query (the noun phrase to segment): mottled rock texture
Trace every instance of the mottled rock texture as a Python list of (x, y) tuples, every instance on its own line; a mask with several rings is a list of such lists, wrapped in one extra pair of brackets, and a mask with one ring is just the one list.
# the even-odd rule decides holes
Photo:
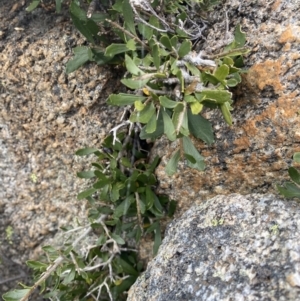
[[(37, 9), (31, 14), (24, 12), (31, 0), (0, 0), (0, 251), (7, 256), (1, 260), (9, 266), (15, 266), (7, 258), (22, 264), (27, 257), (35, 258), (39, 253), (41, 244), (51, 241), (59, 227), (73, 221), (76, 217), (85, 218), (85, 203), (76, 201), (76, 196), (85, 182), (76, 178), (76, 172), (88, 167), (88, 161), (73, 156), (76, 149), (85, 146), (97, 146), (117, 121), (120, 110), (106, 106), (105, 101), (109, 93), (121, 91), (117, 70), (102, 68), (90, 64), (69, 75), (64, 74), (65, 64), (71, 56), (73, 46), (84, 44), (84, 40), (72, 26), (67, 13), (58, 15), (52, 10)], [(235, 91), (234, 124), (232, 128), (227, 127), (219, 114), (207, 112), (207, 117), (214, 122), (216, 133), (216, 144), (210, 147), (197, 143), (198, 148), (206, 158), (207, 170), (202, 173), (181, 166), (179, 173), (171, 178), (165, 176), (164, 167), (175, 145), (166, 147), (164, 142), (157, 143), (154, 152), (165, 156), (157, 174), (161, 183), (159, 191), (168, 194), (179, 201), (178, 216), (188, 207), (196, 196), (206, 199), (219, 193), (241, 192), (267, 192), (273, 190), (272, 184), (287, 177), (286, 169), (290, 163), (293, 152), (299, 149), (300, 136), (299, 127), (299, 50), (299, 0), (253, 1), (226, 0), (211, 16), (211, 27), (204, 45), (208, 51), (225, 38), (224, 10), (228, 11), (229, 29), (231, 33), (239, 22), (247, 35), (248, 45), (252, 49), (245, 61), (250, 73), (244, 75), (243, 84)], [(0, 280), (24, 274), (16, 268), (5, 268), (0, 267)]]
[[(6, 257), (19, 263), (24, 263), (25, 259), (36, 257), (39, 253), (41, 243), (49, 242), (61, 226), (86, 216), (85, 203), (76, 201), (76, 196), (81, 190), (86, 181), (76, 178), (76, 173), (89, 165), (87, 158), (79, 159), (74, 154), (77, 149), (87, 146), (99, 146), (104, 137), (118, 120), (120, 110), (113, 107), (107, 107), (105, 102), (109, 94), (121, 90), (117, 79), (118, 71), (99, 67), (93, 64), (88, 65), (69, 75), (65, 74), (65, 65), (72, 55), (72, 48), (85, 42), (72, 24), (65, 6), (63, 14), (57, 15), (53, 10), (47, 11), (39, 7), (31, 13), (24, 11), (31, 1), (19, 1), (1, 0), (0, 7), (0, 185), (0, 250)], [(15, 268), (14, 273), (0, 264), (0, 279), (3, 280), (23, 274)], [(0, 263), (9, 263), (0, 253)]]
[(208, 52), (225, 39), (225, 11), (227, 11), (229, 31), (233, 32), (236, 25), (241, 24), (242, 30), (246, 33), (247, 45), (252, 50), (244, 60), (249, 73), (244, 74), (242, 84), (233, 91), (235, 100), (232, 113), (234, 123), (232, 127), (227, 126), (219, 112), (207, 112), (206, 117), (214, 123), (215, 137), (215, 144), (210, 147), (196, 141), (198, 149), (205, 158), (207, 169), (203, 172), (192, 170), (182, 165), (178, 173), (172, 177), (168, 177), (165, 172), (165, 165), (175, 148), (176, 144), (169, 145), (163, 140), (157, 143), (157, 152), (165, 158), (157, 172), (160, 183), (160, 192), (168, 194), (175, 199), (179, 200), (178, 215), (190, 207), (192, 200), (198, 197), (207, 199), (219, 194), (239, 193), (243, 194), (276, 192), (275, 184), (283, 181), (287, 176), (286, 170), (290, 166), (293, 152), (300, 150), (300, 119), (299, 115), (300, 101), (300, 19), (299, 15), (300, 7), (300, 1), (279, 0), (271, 1), (245, 0), (246, 1), (226, 0), (211, 16), (212, 26), (209, 31), (204, 47)]
[(300, 208), (298, 203), (281, 199), (273, 195), (252, 194), (244, 196), (236, 194), (225, 196), (217, 196), (205, 202), (199, 199), (193, 206), (178, 219), (173, 221), (168, 227), (165, 237), (156, 257), (148, 265), (146, 272), (141, 276), (130, 290), (127, 301), (227, 301), (231, 300), (246, 301), (257, 301), (268, 300), (273, 301), (300, 300)]

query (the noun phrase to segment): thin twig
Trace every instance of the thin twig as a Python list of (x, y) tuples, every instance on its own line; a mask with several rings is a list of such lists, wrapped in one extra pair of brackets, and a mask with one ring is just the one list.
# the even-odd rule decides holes
[(140, 204), (139, 205), (140, 200), (138, 192), (135, 192), (136, 202), (137, 211), (138, 223), (140, 228), (143, 234), (143, 226), (142, 219), (141, 215)]
[(131, 33), (127, 30), (125, 29), (115, 22), (112, 21), (108, 19), (105, 19), (105, 21), (106, 21), (115, 27), (119, 29), (125, 33), (126, 34), (133, 38), (133, 39), (139, 43), (146, 49), (149, 51), (150, 51), (150, 47), (141, 40), (136, 36)]

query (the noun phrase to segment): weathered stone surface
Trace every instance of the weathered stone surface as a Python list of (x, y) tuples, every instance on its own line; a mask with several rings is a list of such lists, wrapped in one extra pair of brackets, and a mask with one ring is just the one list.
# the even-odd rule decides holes
[(205, 158), (207, 169), (203, 172), (198, 172), (181, 165), (178, 173), (171, 177), (166, 176), (165, 165), (177, 146), (175, 142), (170, 146), (163, 140), (156, 144), (156, 152), (165, 158), (157, 171), (160, 182), (160, 192), (168, 194), (173, 198), (179, 200), (178, 215), (190, 207), (192, 200), (198, 197), (207, 199), (219, 194), (227, 194), (235, 192), (243, 194), (276, 192), (275, 184), (283, 181), (288, 178), (287, 169), (290, 165), (292, 156), (295, 151), (299, 151), (300, 133), (300, 119), (298, 115), (300, 104), (300, 84), (299, 79), (300, 71), (300, 24), (299, 20), (300, 0), (290, 1), (286, 0), (266, 1), (248, 0), (242, 1), (226, 0), (213, 14), (207, 38), (203, 49), (207, 51), (217, 46), (225, 37), (225, 10), (227, 11), (229, 30), (232, 34), (237, 24), (241, 24), (242, 30), (246, 33), (247, 45), (252, 50), (245, 60), (248, 73), (244, 74), (242, 84), (234, 91), (235, 99), (232, 112), (234, 124), (231, 128), (227, 126), (219, 112), (207, 111), (206, 116), (214, 125), (216, 143), (211, 148), (200, 142), (196, 142), (198, 149)]
[[(2, 0), (0, 6), (0, 179), (0, 264), (8, 263), (1, 253), (18, 263), (22, 263), (29, 258), (34, 258), (40, 253), (40, 245), (45, 242), (49, 243), (60, 226), (71, 223), (77, 218), (84, 218), (86, 214), (85, 203), (76, 201), (76, 196), (86, 183), (76, 177), (76, 172), (88, 167), (88, 160), (79, 158), (74, 155), (77, 149), (87, 146), (99, 146), (102, 140), (117, 121), (121, 111), (113, 107), (107, 107), (105, 103), (107, 96), (115, 90), (119, 90), (118, 81), (114, 80), (118, 75), (116, 70), (98, 67), (94, 64), (88, 65), (69, 75), (65, 75), (65, 65), (72, 55), (72, 48), (85, 42), (80, 35), (73, 27), (68, 15), (67, 9), (60, 15), (38, 8), (30, 14), (24, 10), (32, 1), (18, 1)], [(2, 280), (17, 276), (18, 272), (12, 274), (12, 270), (0, 265), (0, 293), (8, 289), (1, 286)]]
[(237, 300), (241, 301), (282, 300), (300, 300), (300, 208), (298, 203), (281, 199), (273, 195), (252, 194), (244, 196), (236, 194), (225, 196), (217, 196), (204, 202), (198, 198), (194, 205), (178, 219), (173, 221), (168, 227), (165, 237), (156, 257), (149, 263), (146, 271), (136, 282), (129, 292), (128, 301), (181, 301), (185, 300), (194, 301), (220, 301)]

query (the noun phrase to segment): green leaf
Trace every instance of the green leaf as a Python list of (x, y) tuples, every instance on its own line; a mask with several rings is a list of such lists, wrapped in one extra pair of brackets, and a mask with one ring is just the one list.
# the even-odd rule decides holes
[(92, 54), (91, 50), (89, 47), (83, 46), (79, 46), (73, 49), (74, 55), (74, 57), (69, 60), (66, 65), (66, 73), (69, 74), (74, 71), (76, 70), (88, 61), (89, 61)]
[(234, 87), (241, 82), (241, 77), (239, 73), (238, 72), (234, 72), (236, 73), (231, 74), (229, 78), (227, 80), (227, 86), (232, 87)]
[(129, 50), (134, 51), (136, 50), (136, 43), (134, 39), (130, 39), (126, 44), (126, 46)]
[(156, 114), (153, 114), (149, 121), (146, 125), (145, 131), (147, 132), (145, 133), (154, 133), (156, 131), (157, 125), (157, 118)]
[(110, 95), (108, 100), (108, 104), (113, 105), (121, 106), (130, 105), (134, 104), (135, 101), (142, 101), (146, 100), (146, 97), (134, 95), (132, 94), (118, 93), (120, 94), (112, 94)]
[(115, 208), (113, 216), (115, 217), (113, 218), (118, 218), (126, 215), (129, 208), (131, 204), (132, 198), (133, 200), (132, 196), (128, 196), (120, 205)]
[(153, 115), (155, 115), (155, 108), (152, 102), (150, 103), (148, 103), (142, 111), (136, 111), (131, 115), (130, 120), (132, 122), (139, 122), (144, 123), (144, 124), (149, 122)]
[(160, 39), (160, 43), (165, 46), (168, 50), (172, 50), (172, 45), (170, 40), (168, 36), (166, 35), (162, 35), (162, 37)]
[(177, 202), (175, 200), (171, 200), (169, 204), (168, 212), (168, 216), (170, 217), (174, 217), (173, 216), (176, 210)]
[(153, 29), (146, 25), (141, 23), (139, 23), (138, 26), (139, 31), (142, 36), (147, 40), (150, 40), (153, 35)]
[(120, 198), (120, 190), (124, 188), (125, 187), (124, 183), (120, 182), (118, 182), (112, 185), (111, 195), (110, 193), (111, 201), (114, 202), (115, 202), (119, 200)]
[(227, 124), (231, 126), (232, 124), (232, 120), (230, 110), (232, 110), (232, 108), (228, 102), (226, 102), (224, 103), (219, 105), (222, 112), (224, 118)]
[(120, 259), (119, 257), (118, 262), (121, 266), (123, 270), (124, 273), (128, 275), (140, 276), (139, 275), (139, 273), (127, 262), (121, 258)]
[(295, 184), (290, 182), (286, 182), (283, 187), (281, 187), (277, 185), (277, 188), (282, 195), (287, 198), (293, 198), (295, 197), (300, 198), (300, 188)]
[(179, 51), (178, 49), (178, 54), (180, 58), (181, 58), (188, 54), (191, 50), (192, 46), (192, 42), (189, 40), (184, 40), (180, 46)]
[(153, 254), (156, 255), (161, 244), (162, 240), (161, 235), (161, 231), (159, 222), (156, 222), (155, 234), (154, 241), (153, 250)]
[(112, 233), (111, 232), (111, 236), (118, 244), (122, 245), (126, 243), (125, 242), (124, 239), (119, 236), (119, 235)]
[(192, 156), (185, 153), (184, 152), (184, 157), (193, 164), (197, 163), (196, 162), (196, 159)]
[(203, 104), (202, 104), (198, 102), (194, 102), (190, 104), (190, 106), (192, 114), (196, 115), (200, 113), (201, 112), (203, 108)]
[(116, 55), (117, 54), (123, 53), (128, 51), (130, 49), (128, 49), (126, 44), (119, 44), (113, 43), (107, 47), (105, 53), (106, 56), (110, 56), (112, 57)]
[(47, 246), (43, 246), (42, 249), (44, 251), (47, 253), (56, 253), (57, 252), (56, 249), (49, 245), (45, 245)]
[(193, 65), (189, 63), (186, 62), (185, 64), (188, 69), (194, 76), (199, 76), (200, 78), (201, 73), (199, 69)]
[(147, 186), (146, 189), (146, 206), (147, 210), (151, 208), (152, 208), (152, 207), (154, 203), (156, 197), (157, 199), (157, 197), (153, 192), (149, 186)]
[(168, 162), (166, 166), (166, 172), (168, 176), (171, 176), (176, 173), (177, 169), (177, 167), (180, 157), (180, 151), (179, 149), (173, 153), (170, 160)]
[(196, 169), (200, 171), (203, 171), (205, 168), (204, 158), (201, 156), (193, 144), (189, 137), (184, 137), (186, 136), (182, 137), (184, 153), (193, 157), (196, 161), (196, 163), (194, 164), (190, 162), (188, 162), (188, 166), (192, 168)]
[(102, 234), (101, 234), (96, 243), (97, 246), (101, 246), (101, 245), (105, 244), (105, 243), (107, 239), (106, 235)]
[(138, 201), (139, 201), (139, 209), (142, 215), (144, 215), (146, 211), (146, 207), (145, 200), (144, 200), (142, 195), (139, 195), (139, 197), (140, 197)]
[(136, 75), (140, 75), (144, 74), (144, 72), (136, 66), (133, 60), (126, 54), (125, 55), (125, 63), (127, 71), (129, 71), (131, 74)]
[(243, 47), (245, 45), (246, 41), (246, 37), (245, 33), (241, 31), (241, 27), (240, 24), (238, 24), (235, 29), (234, 36), (234, 41), (227, 46), (225, 47), (225, 51), (228, 50), (236, 48)]
[(180, 90), (183, 94), (184, 90), (184, 78), (182, 74), (182, 71), (180, 70), (178, 70), (176, 74), (176, 75), (179, 80), (180, 86)]
[(135, 90), (143, 88), (148, 82), (151, 78), (142, 79), (134, 79), (128, 78), (130, 79), (122, 79), (121, 82), (126, 86), (131, 89)]
[(136, 110), (138, 111), (142, 111), (145, 107), (145, 103), (144, 105), (141, 101), (135, 101), (134, 105)]
[(162, 110), (160, 110), (158, 114), (156, 126), (156, 130), (152, 133), (147, 133), (146, 131), (146, 127), (148, 126), (144, 126), (141, 131), (140, 135), (140, 139), (144, 140), (147, 139), (151, 139), (152, 141), (156, 139), (164, 134), (164, 124)]
[(159, 52), (159, 49), (157, 44), (155, 44), (152, 48), (153, 62), (155, 66), (157, 69), (158, 71), (161, 63), (161, 60)]
[(295, 154), (294, 152), (293, 159), (295, 162), (300, 163), (300, 152), (296, 152)]
[(108, 184), (112, 183), (111, 182), (111, 180), (110, 179), (105, 177), (106, 178), (103, 178), (98, 181), (94, 184), (93, 183), (93, 188), (90, 189), (96, 189), (94, 190), (100, 189), (107, 185)]
[(62, 283), (62, 284), (67, 285), (73, 281), (75, 277), (76, 274), (74, 266), (72, 266), (70, 270), (65, 277)]
[(175, 108), (177, 106), (178, 102), (172, 100), (165, 96), (160, 96), (159, 99), (161, 105), (166, 108)]
[(191, 111), (189, 109), (188, 111), (188, 116), (189, 128), (194, 137), (195, 137), (202, 140), (209, 145), (211, 145), (214, 141), (213, 129), (211, 123), (203, 117), (200, 115), (193, 115)]
[(289, 176), (291, 177), (292, 181), (299, 185), (300, 185), (300, 175), (299, 173), (295, 168), (291, 167), (288, 170)]
[(81, 9), (75, 2), (76, 1), (72, 1), (70, 7), (70, 14), (73, 22), (76, 27), (84, 36), (90, 43), (95, 44), (95, 39), (93, 38), (97, 37), (97, 34), (99, 30), (97, 25), (92, 19), (88, 19), (86, 16), (86, 12)]
[(163, 120), (164, 124), (164, 132), (167, 137), (170, 141), (175, 141), (176, 139), (176, 133), (174, 125), (169, 115), (164, 111), (162, 111)]
[(132, 8), (129, 2), (129, 0), (125, 0), (123, 1), (122, 10), (122, 15), (124, 19), (125, 23), (125, 28), (127, 29), (136, 36), (137, 36), (135, 29), (135, 21), (134, 23), (135, 17), (133, 13)]
[(38, 261), (27, 260), (29, 261), (26, 261), (26, 265), (31, 268), (34, 269), (46, 269), (48, 266), (49, 265), (42, 262)]
[(227, 76), (228, 76), (229, 72), (229, 68), (228, 66), (223, 64), (219, 67), (218, 67), (214, 73), (214, 75), (219, 81), (223, 83)]
[(39, 4), (41, 1), (42, 0), (33, 0), (30, 4), (25, 10), (28, 12), (30, 12), (34, 10)]
[(77, 177), (82, 178), (89, 179), (95, 177), (95, 174), (93, 170), (89, 170), (91, 171), (85, 171), (79, 172), (77, 173)]
[(132, 165), (129, 159), (125, 157), (122, 157), (121, 160), (121, 164), (126, 167), (131, 168), (132, 166)]
[(192, 95), (185, 95), (184, 97), (184, 101), (188, 103), (193, 103), (199, 101), (199, 100)]
[(235, 42), (234, 40), (235, 45), (234, 45), (235, 47), (233, 48), (239, 48), (244, 46), (246, 42), (246, 34), (241, 30), (241, 26), (239, 23), (236, 27), (234, 35), (235, 37)]
[(96, 189), (94, 188), (90, 188), (86, 190), (85, 190), (77, 195), (77, 200), (81, 200), (87, 198), (89, 196), (90, 196), (96, 192)]
[(218, 104), (223, 104), (227, 102), (232, 102), (231, 96), (232, 98), (232, 93), (226, 90), (205, 90), (205, 91), (196, 94), (200, 94), (200, 98), (203, 95), (205, 100), (211, 100), (217, 103)]
[(174, 110), (174, 115), (173, 113), (172, 119), (175, 129), (175, 133), (178, 135), (180, 133), (186, 136), (190, 135), (189, 134), (188, 121), (186, 106), (183, 103), (179, 102), (181, 103), (177, 103), (177, 105), (175, 109)]
[(109, 18), (108, 14), (100, 13), (93, 13), (93, 15), (91, 17), (92, 20), (97, 23), (97, 22), (99, 23), (105, 21), (105, 19)]
[(56, 13), (60, 13), (61, 11), (61, 5), (63, 0), (56, 0)]
[(170, 41), (172, 46), (175, 48), (177, 47), (178, 42), (178, 38), (176, 35), (172, 37)]
[(29, 293), (30, 289), (17, 289), (19, 290), (14, 290), (4, 294), (2, 297), (5, 301), (18, 301), (24, 297)]
[(156, 194), (153, 193), (152, 195), (154, 199), (154, 205), (152, 209), (154, 209), (155, 207), (156, 211), (155, 213), (157, 217), (163, 217), (164, 208), (162, 206), (159, 199), (156, 195)]
[(85, 156), (99, 151), (97, 150), (99, 149), (88, 147), (86, 148), (85, 148), (77, 150), (75, 154), (78, 156)]

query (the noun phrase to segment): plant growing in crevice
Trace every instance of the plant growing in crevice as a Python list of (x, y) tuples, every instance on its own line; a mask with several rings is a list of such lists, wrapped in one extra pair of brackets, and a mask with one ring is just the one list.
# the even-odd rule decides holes
[[(71, 12), (73, 20), (76, 25), (92, 44), (99, 38), (103, 47), (90, 45), (90, 47), (80, 46), (74, 50), (75, 56), (67, 65), (67, 72), (71, 72), (87, 61), (95, 61), (99, 64), (123, 62), (127, 71), (121, 82), (128, 88), (128, 92), (110, 95), (108, 104), (120, 106), (132, 106), (129, 121), (141, 124), (140, 138), (154, 141), (165, 134), (170, 141), (180, 140), (180, 148), (175, 151), (167, 165), (167, 172), (170, 176), (175, 173), (180, 158), (184, 158), (189, 166), (202, 171), (205, 166), (203, 157), (198, 152), (190, 138), (190, 134), (210, 145), (214, 141), (212, 128), (209, 122), (200, 114), (205, 107), (212, 109), (220, 109), (227, 123), (231, 126), (232, 93), (228, 90), (241, 82), (242, 55), (246, 54), (249, 50), (244, 47), (246, 39), (239, 25), (235, 29), (234, 40), (222, 50), (214, 54), (193, 50), (203, 35), (207, 22), (195, 12), (202, 7), (209, 8), (218, 1), (188, 1), (185, 5), (180, 1), (157, 1), (151, 2), (139, 0), (118, 0), (107, 13), (100, 16), (89, 13), (90, 20), (73, 1), (71, 5)], [(104, 47), (107, 40), (107, 33), (104, 29), (111, 26), (113, 33), (109, 32), (116, 42)], [(96, 37), (96, 22), (86, 27), (82, 25), (97, 19), (102, 29)], [(159, 5), (158, 9), (154, 10), (153, 5)]]
[[(166, 166), (167, 173), (171, 175), (176, 172), (178, 163), (181, 158), (187, 161), (188, 166), (202, 171), (205, 167), (204, 159), (193, 144), (192, 135), (210, 145), (214, 142), (213, 131), (210, 122), (200, 115), (204, 108), (220, 110), (227, 124), (231, 125), (232, 95), (229, 89), (240, 83), (243, 62), (241, 57), (249, 51), (244, 47), (246, 40), (240, 26), (236, 27), (233, 40), (226, 46), (222, 42), (214, 54), (200, 49), (204, 33), (207, 27), (206, 12), (221, 1), (215, 0), (172, 0), (116, 0), (112, 6), (109, 0), (100, 2), (92, 0), (87, 11), (81, 9), (79, 1), (71, 1), (70, 12), (72, 20), (77, 29), (85, 36), (88, 44), (74, 48), (74, 57), (67, 63), (66, 73), (73, 72), (87, 62), (95, 62), (100, 65), (107, 64), (117, 64), (125, 66), (126, 72), (121, 82), (127, 87), (126, 93), (113, 94), (109, 96), (107, 104), (124, 107), (124, 113), (119, 123), (106, 138), (100, 148), (85, 148), (77, 152), (78, 156), (94, 155), (96, 159), (91, 170), (78, 173), (79, 178), (89, 179), (92, 186), (78, 195), (78, 200), (86, 199), (90, 206), (87, 223), (72, 227), (65, 227), (65, 242), (59, 247), (47, 246), (43, 248), (46, 254), (44, 260), (36, 261), (28, 261), (28, 265), (35, 271), (36, 281), (33, 286), (10, 292), (2, 297), (7, 301), (26, 301), (35, 288), (40, 287), (44, 297), (54, 300), (125, 300), (127, 291), (143, 269), (137, 253), (137, 248), (141, 237), (150, 234), (154, 236), (153, 250), (155, 255), (161, 242), (161, 220), (167, 215), (171, 217), (175, 209), (175, 202), (155, 193), (157, 182), (155, 175), (155, 169), (159, 162), (159, 157), (150, 161), (147, 147), (143, 144), (145, 140), (151, 142), (164, 135), (172, 142), (179, 141), (179, 147), (175, 150)], [(97, 5), (101, 7), (101, 13), (94, 13)], [(38, 0), (30, 8), (38, 4)]]
[(89, 148), (78, 150), (76, 154), (80, 156), (84, 156), (93, 154), (96, 158), (92, 170), (79, 172), (77, 177), (94, 180), (94, 184), (89, 188), (78, 194), (78, 200), (87, 199), (90, 207), (86, 224), (75, 227), (70, 226), (63, 228), (65, 232), (63, 245), (58, 247), (50, 246), (42, 247), (46, 254), (44, 258), (38, 261), (28, 261), (27, 265), (35, 271), (36, 281), (33, 286), (13, 291), (3, 295), (4, 300), (26, 300), (39, 285), (44, 298), (51, 300), (126, 300), (126, 292), (136, 279), (142, 270), (143, 265), (138, 258), (137, 247), (142, 236), (154, 234), (153, 253), (156, 253), (161, 242), (161, 220), (167, 216), (171, 217), (175, 210), (176, 203), (165, 196), (155, 194), (157, 182), (154, 172), (160, 159), (156, 158), (148, 164), (147, 151), (143, 150), (133, 124), (128, 131), (120, 131), (114, 130), (105, 140), (101, 149)]

